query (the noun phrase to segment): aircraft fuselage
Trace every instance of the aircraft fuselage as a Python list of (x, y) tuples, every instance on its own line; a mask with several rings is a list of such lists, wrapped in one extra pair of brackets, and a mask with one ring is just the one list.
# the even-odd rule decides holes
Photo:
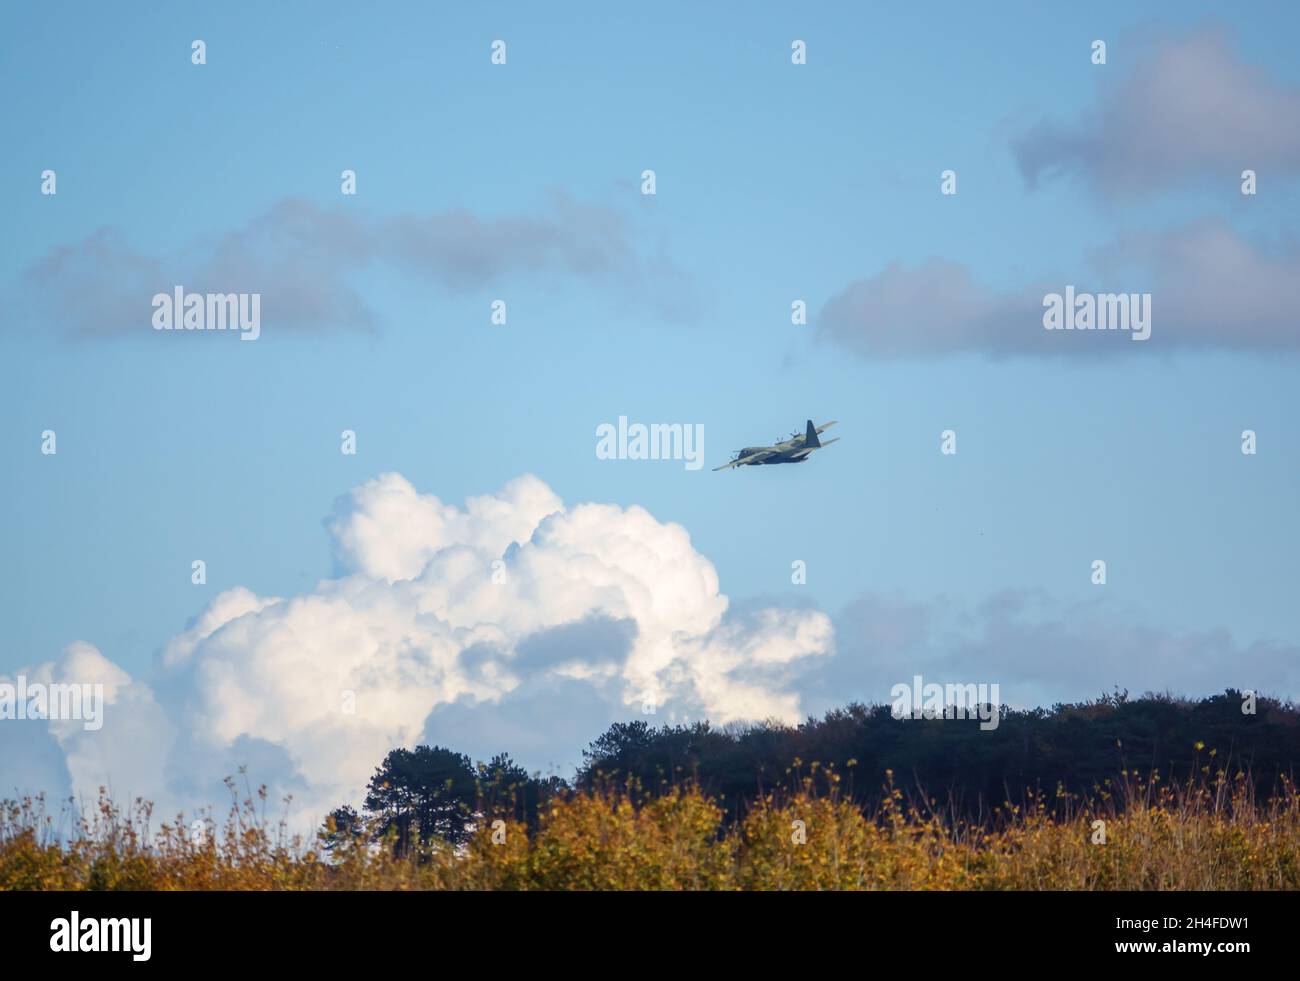
[(744, 465), (764, 465), (805, 462), (810, 454), (806, 452), (801, 452), (803, 448), (799, 444), (791, 445), (781, 444), (775, 447), (747, 447), (740, 452), (741, 457), (750, 455), (771, 449), (776, 449), (777, 453), (764, 459), (752, 462)]

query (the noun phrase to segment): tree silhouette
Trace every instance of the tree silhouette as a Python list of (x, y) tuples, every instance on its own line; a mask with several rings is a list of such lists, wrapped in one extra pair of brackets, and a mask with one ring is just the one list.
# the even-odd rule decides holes
[(1210, 778), (1221, 768), (1231, 777), (1248, 769), (1258, 796), (1266, 796), (1281, 788), (1300, 756), (1300, 712), (1295, 705), (1263, 696), (1248, 700), (1241, 691), (1230, 690), (1197, 701), (1153, 693), (1134, 699), (1119, 690), (1091, 701), (1027, 710), (1002, 709), (996, 729), (983, 729), (977, 719), (894, 719), (889, 706), (853, 704), (797, 726), (767, 723), (722, 731), (705, 724), (651, 728), (643, 722), (616, 723), (589, 745), (575, 783), (585, 789), (602, 780), (634, 781), (651, 794), (691, 779), (720, 799), (733, 819), (757, 793), (789, 786), (792, 774), (816, 761), (823, 773), (828, 764), (871, 799), (889, 771), (910, 797), (932, 799), (971, 818), (1009, 801), (1021, 804), (1027, 792), (1091, 794), (1118, 780), (1122, 772), (1159, 770), (1162, 779)]
[(530, 832), (538, 828), (540, 806), (550, 798), (564, 792), (567, 788), (563, 781), (555, 777), (547, 778), (533, 777), (506, 754), (498, 754), (487, 764), (479, 763), (478, 800), (478, 811), (484, 818), (509, 817), (525, 823)]
[(326, 850), (331, 851), (359, 841), (365, 834), (362, 818), (351, 805), (343, 805), (330, 812), (319, 835), (319, 839)]
[(376, 820), (375, 834), (378, 839), (393, 835), (395, 854), (405, 857), (415, 845), (427, 848), (435, 837), (452, 844), (462, 843), (469, 837), (477, 795), (477, 782), (469, 757), (444, 748), (421, 745), (412, 750), (398, 749), (390, 751), (369, 782), (364, 807)]
[[(1221, 769), (1229, 780), (1249, 773), (1253, 794), (1266, 797), (1285, 786), (1300, 755), (1300, 708), (1289, 702), (1230, 690), (1198, 701), (1153, 693), (1134, 699), (1119, 690), (1091, 701), (1025, 710), (1002, 709), (995, 728), (985, 730), (977, 719), (895, 719), (888, 705), (851, 704), (795, 726), (772, 722), (715, 729), (708, 722), (652, 728), (643, 721), (614, 723), (588, 746), (575, 785), (583, 791), (606, 781), (656, 795), (689, 780), (722, 803), (728, 821), (735, 820), (758, 795), (790, 787), (816, 763), (822, 780), (830, 766), (844, 781), (843, 787), (869, 807), (890, 770), (896, 785), (912, 798), (935, 800), (953, 815), (983, 820), (1006, 800), (1020, 805), (1028, 793), (1089, 795), (1107, 791), (1124, 773), (1160, 771), (1161, 780), (1214, 779)], [(505, 753), (473, 769), (468, 757), (441, 747), (392, 750), (371, 780), (364, 808), (376, 821), (379, 839), (392, 833), (398, 855), (437, 838), (456, 844), (464, 842), (478, 823), (504, 816), (523, 821), (535, 833), (544, 802), (570, 790), (562, 779), (532, 777)], [(321, 836), (327, 849), (357, 836), (361, 823), (355, 810), (336, 808)]]

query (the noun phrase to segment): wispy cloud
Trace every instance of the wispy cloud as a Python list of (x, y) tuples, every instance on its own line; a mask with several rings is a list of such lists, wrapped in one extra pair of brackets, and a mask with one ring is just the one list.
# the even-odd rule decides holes
[(376, 329), (380, 322), (363, 286), (366, 272), (377, 268), (398, 271), (453, 295), (508, 285), (515, 278), (537, 277), (549, 282), (584, 284), (605, 292), (613, 301), (665, 317), (680, 317), (690, 310), (694, 287), (690, 276), (664, 255), (662, 248), (640, 249), (641, 235), (628, 215), (606, 206), (581, 202), (555, 191), (538, 213), (488, 217), (460, 208), (426, 214), (371, 215), (349, 206), (326, 207), (304, 199), (285, 199), (237, 228), (191, 241), (173, 255), (151, 255), (132, 246), (121, 229), (102, 228), (76, 243), (59, 247), (34, 262), (21, 279), (19, 300), (30, 323), (81, 337), (124, 335), (149, 331), (152, 295), (182, 285), (192, 292), (260, 292), (266, 329)]
[[(1090, 356), (1149, 350), (1231, 349), (1263, 352), (1300, 350), (1300, 247), (1293, 241), (1253, 243), (1240, 237), (1225, 221), (1210, 220), (1150, 234), (1124, 237), (1094, 251), (1084, 270), (1001, 291), (981, 283), (964, 263), (935, 258), (910, 267), (896, 261), (877, 274), (854, 280), (825, 304), (817, 323), (817, 335), (868, 358), (938, 357), (973, 353), (991, 356)], [(1131, 344), (1123, 332), (1047, 331), (1043, 327), (1044, 295), (1062, 290), (1068, 283), (1080, 291), (1151, 293), (1153, 327), (1150, 338), (1141, 345)]]
[(837, 657), (816, 662), (801, 688), (806, 700), (820, 708), (843, 704), (845, 691), (864, 701), (886, 702), (890, 686), (919, 674), (938, 682), (998, 682), (1005, 701), (1024, 708), (1097, 696), (1118, 686), (1136, 693), (1152, 691), (1201, 696), (1230, 688), (1255, 690), (1288, 698), (1300, 693), (1300, 645), (1279, 640), (1236, 638), (1227, 629), (1177, 630), (1154, 623), (1116, 601), (1100, 599), (1068, 603), (1037, 590), (1006, 589), (970, 605), (945, 596), (926, 601), (873, 593), (863, 594), (836, 617)]
[(1027, 185), (1032, 188), (1047, 178), (1062, 175), (1077, 175), (1106, 196), (1125, 196), (1204, 179), (1235, 184), (1247, 167), (1270, 177), (1300, 174), (1300, 89), (1285, 84), (1245, 61), (1223, 30), (1205, 29), (1183, 36), (1134, 38), (1128, 43), (1112, 47), (1108, 65), (1094, 68), (1100, 87), (1095, 105), (1073, 120), (1040, 119), (1012, 139), (1012, 149)]

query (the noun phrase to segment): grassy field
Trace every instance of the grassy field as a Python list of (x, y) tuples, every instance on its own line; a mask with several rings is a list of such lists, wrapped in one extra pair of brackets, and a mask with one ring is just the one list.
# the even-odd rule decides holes
[(1300, 889), (1300, 797), (1289, 783), (1266, 803), (1256, 803), (1247, 777), (1216, 773), (1171, 788), (1157, 774), (1125, 775), (1084, 800), (1063, 794), (1028, 796), (1021, 805), (1002, 804), (978, 822), (950, 821), (932, 800), (907, 800), (888, 774), (881, 790), (867, 798), (847, 792), (841, 774), (815, 765), (784, 793), (759, 799), (741, 820), (726, 825), (720, 804), (688, 785), (653, 796), (613, 786), (549, 802), (533, 835), (516, 821), (484, 815), (473, 838), (461, 848), (431, 847), (397, 858), (382, 844), (345, 842), (329, 848), (292, 837), (267, 815), (266, 791), (234, 795), (231, 810), (214, 834), (195, 835), (183, 817), (158, 824), (148, 803), (138, 801), (123, 812), (104, 798), (86, 815), (64, 807), (55, 815), (41, 797), (4, 802), (0, 823), (0, 889), (312, 890), (317, 889), (634, 890), (887, 890)]

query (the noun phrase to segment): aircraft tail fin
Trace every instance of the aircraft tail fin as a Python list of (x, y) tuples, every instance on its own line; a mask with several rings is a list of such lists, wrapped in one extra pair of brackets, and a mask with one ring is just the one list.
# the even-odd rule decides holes
[(818, 435), (816, 427), (810, 418), (807, 422), (804, 446), (809, 447), (819, 447), (822, 445)]

